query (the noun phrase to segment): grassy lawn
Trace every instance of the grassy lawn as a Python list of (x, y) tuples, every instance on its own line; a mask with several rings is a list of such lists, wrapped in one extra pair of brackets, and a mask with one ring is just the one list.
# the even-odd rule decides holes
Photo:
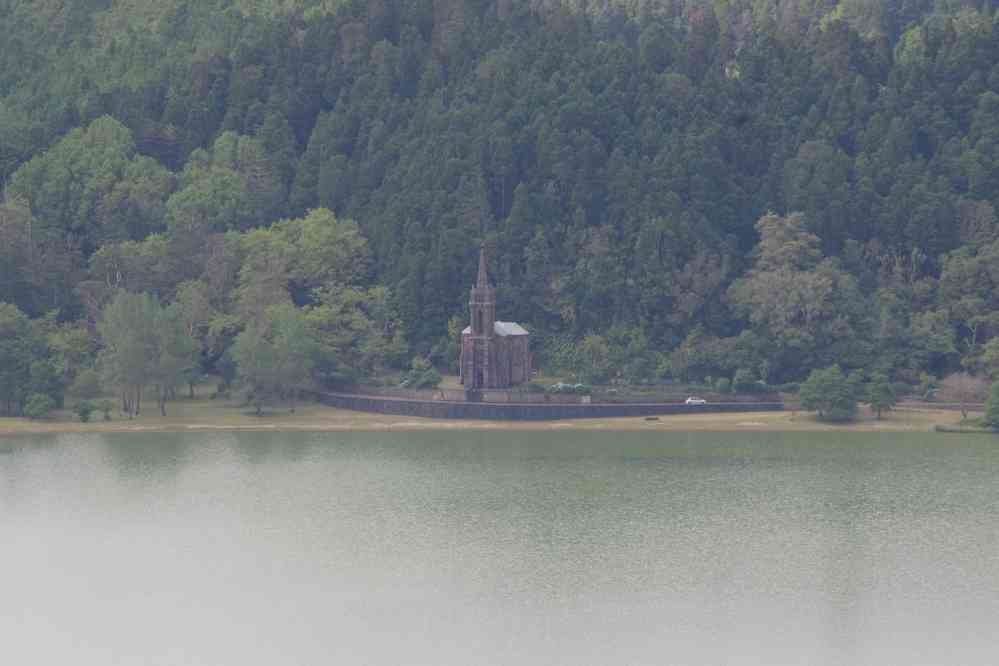
[(957, 425), (963, 419), (958, 411), (905, 409), (884, 413), (882, 420), (876, 420), (870, 411), (862, 407), (857, 421), (844, 424), (831, 424), (818, 421), (811, 414), (791, 411), (777, 412), (707, 413), (646, 417), (579, 419), (539, 422), (526, 422), (434, 419), (350, 411), (313, 403), (300, 404), (292, 414), (287, 406), (273, 406), (258, 418), (252, 409), (236, 400), (208, 399), (209, 389), (202, 388), (195, 400), (183, 399), (167, 403), (167, 416), (160, 416), (154, 400), (147, 402), (140, 416), (130, 421), (113, 412), (113, 420), (105, 422), (100, 411), (93, 412), (91, 423), (82, 424), (70, 410), (55, 412), (50, 419), (36, 421), (20, 418), (0, 418), (0, 434), (48, 432), (171, 431), (200, 430), (354, 430), (497, 429), (530, 430), (561, 429), (597, 430), (730, 431), (756, 430), (769, 431), (928, 431), (939, 425)]

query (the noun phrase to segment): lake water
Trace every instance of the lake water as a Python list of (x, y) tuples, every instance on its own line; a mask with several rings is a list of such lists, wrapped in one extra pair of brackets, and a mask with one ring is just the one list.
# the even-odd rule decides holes
[(847, 434), (495, 432), (150, 434), (0, 438), (0, 653), (4, 664), (247, 666), (284, 664), (407, 665), (918, 664), (995, 664), (999, 656), (999, 437)]

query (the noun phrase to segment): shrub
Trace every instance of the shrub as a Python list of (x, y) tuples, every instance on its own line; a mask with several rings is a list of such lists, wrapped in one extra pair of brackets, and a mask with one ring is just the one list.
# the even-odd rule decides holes
[(90, 402), (85, 400), (78, 403), (75, 408), (75, 411), (81, 423), (86, 423), (90, 421), (91, 415), (94, 410), (94, 405)]
[(732, 381), (732, 389), (737, 392), (755, 392), (759, 389), (752, 371), (743, 368), (736, 371), (735, 375)]
[(989, 397), (986, 403), (986, 410), (983, 422), (988, 426), (995, 428), (999, 428), (999, 380), (992, 384)]
[(114, 403), (110, 400), (105, 399), (100, 403), (99, 407), (103, 414), (103, 419), (106, 421), (112, 421), (111, 412), (114, 407)]
[(718, 393), (723, 394), (728, 394), (731, 390), (731, 381), (725, 377), (721, 377), (716, 380), (715, 389)]
[(45, 394), (35, 393), (29, 396), (24, 408), (24, 415), (28, 418), (34, 420), (44, 419), (56, 406), (55, 402), (51, 397)]
[(900, 381), (892, 382), (893, 391), (894, 389), (896, 396), (901, 397), (908, 396), (913, 393), (914, 387), (909, 383)]
[(427, 359), (420, 357), (414, 357), (411, 363), (411, 369), (404, 376), (399, 386), (412, 389), (433, 388), (438, 386), (442, 380), (440, 373), (435, 369)]
[(592, 395), (592, 387), (588, 385), (584, 384), (576, 384), (571, 388), (575, 394), (582, 395)]

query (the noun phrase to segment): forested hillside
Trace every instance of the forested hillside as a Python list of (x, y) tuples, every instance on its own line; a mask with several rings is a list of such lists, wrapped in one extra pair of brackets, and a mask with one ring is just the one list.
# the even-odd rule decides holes
[[(104, 331), (122, 290), (146, 295), (198, 344), (198, 371), (225, 372), (242, 332), (262, 343), (294, 330), (314, 342), (302, 370), (324, 383), (343, 382), (426, 355), (444, 370), (451, 362), (480, 243), (486, 243), (499, 293), (499, 317), (523, 322), (533, 333), (537, 364), (599, 380), (728, 377), (740, 369), (768, 383), (796, 381), (818, 367), (878, 368), (900, 382), (966, 369), (983, 375), (999, 366), (999, 18), (992, 0), (630, 0), (595, 2), (492, 0), (0, 0), (0, 177), (5, 182), (0, 214), (0, 303), (0, 330), (21, 332), (0, 343), (0, 357), (49, 359), (48, 381), (72, 382), (93, 367), (125, 387)], [(41, 390), (8, 385), (0, 399), (12, 405)], [(18, 366), (23, 386), (31, 382), (30, 362)]]

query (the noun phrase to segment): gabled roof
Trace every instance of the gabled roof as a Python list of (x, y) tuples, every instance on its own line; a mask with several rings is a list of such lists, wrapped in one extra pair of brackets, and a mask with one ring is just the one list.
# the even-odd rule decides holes
[[(529, 335), (529, 332), (518, 324), (513, 322), (506, 322), (496, 321), (494, 324), (494, 334), (502, 336), (512, 336)], [(462, 332), (462, 334), (471, 334), (471, 326), (467, 326)]]
[(496, 321), (494, 324), (494, 330), (496, 334), (505, 336), (510, 335), (514, 336), (521, 335), (529, 335), (528, 331), (526, 330), (518, 324), (513, 322), (506, 322)]

